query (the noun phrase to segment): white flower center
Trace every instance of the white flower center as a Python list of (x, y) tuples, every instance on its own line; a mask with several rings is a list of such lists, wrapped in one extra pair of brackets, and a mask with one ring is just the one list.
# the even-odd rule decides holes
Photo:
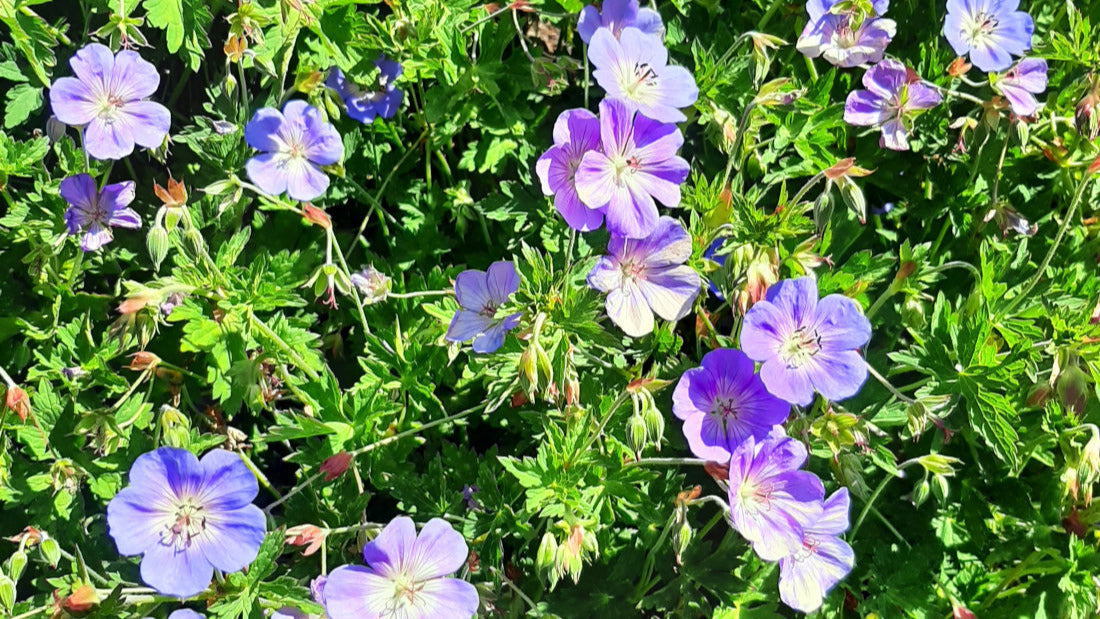
[(655, 70), (647, 63), (636, 63), (631, 67), (627, 67), (619, 72), (619, 85), (625, 97), (634, 101), (640, 102), (652, 99), (658, 86), (658, 76)]
[(815, 537), (809, 534), (806, 534), (801, 548), (791, 556), (796, 562), (805, 561), (817, 553), (821, 542)]
[(992, 34), (996, 29), (998, 25), (998, 21), (994, 15), (990, 15), (984, 12), (980, 12), (976, 14), (967, 14), (962, 23), (962, 36), (971, 47), (984, 47), (990, 44), (992, 39)]
[(771, 510), (772, 495), (774, 491), (773, 485), (766, 482), (763, 483), (747, 480), (738, 488), (738, 496), (743, 506), (757, 512), (762, 511), (766, 512)]
[(637, 173), (642, 165), (642, 162), (635, 156), (626, 157), (622, 155), (618, 155), (611, 158), (614, 168), (615, 176), (615, 180), (618, 186), (623, 186), (629, 177)]
[(820, 336), (814, 330), (803, 327), (791, 332), (780, 346), (779, 355), (788, 369), (797, 369), (809, 362), (820, 350)]
[(416, 607), (417, 597), (421, 592), (425, 583), (415, 581), (410, 575), (404, 572), (400, 572), (393, 576), (393, 595), (390, 606), (390, 610), (392, 614), (397, 614), (406, 609), (411, 609)]
[(112, 124), (116, 119), (125, 102), (116, 94), (108, 92), (104, 92), (99, 96), (97, 101), (99, 109), (98, 113), (98, 117), (108, 124)]
[(646, 270), (646, 265), (633, 262), (634, 261), (620, 262), (620, 267), (624, 280), (632, 282), (643, 278)]
[(179, 499), (173, 506), (161, 535), (161, 543), (167, 546), (173, 546), (178, 552), (190, 547), (193, 539), (203, 534), (206, 528), (206, 519), (204, 507), (198, 504), (191, 498)]

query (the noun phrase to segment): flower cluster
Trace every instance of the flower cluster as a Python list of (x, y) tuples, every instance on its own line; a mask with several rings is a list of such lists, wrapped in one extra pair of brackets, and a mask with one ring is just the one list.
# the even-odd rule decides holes
[[(810, 19), (798, 40), (798, 49), (811, 58), (822, 57), (834, 65), (845, 68), (872, 64), (861, 79), (865, 89), (851, 92), (844, 107), (844, 120), (852, 125), (878, 128), (881, 132), (880, 145), (891, 150), (908, 150), (913, 121), (919, 113), (937, 106), (943, 101), (942, 88), (923, 80), (901, 61), (883, 58), (885, 51), (896, 32), (896, 23), (883, 17), (888, 7), (888, 0), (875, 0), (869, 3), (846, 0), (808, 0), (806, 7)], [(948, 0), (943, 33), (960, 58), (950, 73), (959, 78), (969, 67), (961, 59), (968, 55), (975, 67), (988, 72), (1004, 72), (990, 78), (993, 89), (1006, 98), (1013, 113), (1022, 117), (1034, 116), (1040, 107), (1035, 95), (1045, 92), (1047, 81), (1047, 64), (1041, 59), (1025, 59), (1013, 67), (1013, 56), (1021, 56), (1030, 50), (1034, 24), (1030, 15), (1018, 10), (1018, 0)]]
[[(811, 277), (779, 282), (746, 313), (740, 339), (742, 350), (720, 349), (706, 354), (700, 366), (683, 373), (673, 394), (673, 413), (683, 421), (682, 429), (693, 455), (728, 466), (728, 492), (732, 524), (764, 560), (781, 562), (780, 593), (785, 604), (808, 613), (819, 608), (827, 592), (848, 574), (854, 564), (853, 551), (838, 535), (847, 530), (849, 501), (846, 488), (838, 491), (826, 500), (822, 480), (801, 468), (809, 458), (805, 446), (786, 435), (783, 426), (793, 405), (811, 404), (815, 389), (832, 401), (854, 396), (867, 377), (866, 365), (858, 351), (870, 338), (870, 323), (851, 299), (835, 294), (819, 299), (816, 284)], [(759, 375), (754, 361), (762, 363)]]

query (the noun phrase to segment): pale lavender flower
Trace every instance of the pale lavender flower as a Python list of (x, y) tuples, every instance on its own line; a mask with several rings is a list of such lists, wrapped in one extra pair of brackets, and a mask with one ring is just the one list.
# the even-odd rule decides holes
[(577, 193), (575, 176), (585, 153), (600, 150), (600, 120), (586, 109), (572, 109), (561, 113), (555, 124), (553, 133), (555, 144), (537, 160), (536, 169), (544, 195), (555, 197), (554, 205), (571, 228), (584, 232), (598, 229), (603, 223), (604, 215), (601, 208), (590, 208), (583, 203)]
[(659, 216), (654, 198), (669, 207), (677, 207), (681, 199), (680, 185), (686, 180), (690, 169), (689, 164), (676, 154), (683, 143), (683, 136), (675, 125), (656, 121), (630, 110), (622, 101), (605, 98), (600, 104), (600, 131), (602, 150), (591, 150), (585, 153), (576, 174), (576, 193), (589, 209), (604, 209), (609, 232), (629, 238), (642, 238), (652, 234)]
[(461, 342), (473, 339), (472, 348), (476, 353), (492, 353), (502, 346), (507, 332), (518, 326), (522, 313), (517, 313), (501, 318), (496, 317), (497, 309), (507, 303), (509, 296), (519, 289), (520, 279), (513, 263), (505, 261), (493, 262), (486, 272), (478, 270), (468, 270), (461, 273), (455, 278), (455, 294), (461, 308), (455, 313), (445, 337), (450, 342)]
[(857, 90), (849, 93), (844, 109), (844, 121), (857, 126), (876, 126), (881, 128), (881, 145), (892, 150), (907, 150), (909, 146), (907, 137), (910, 131), (911, 119), (915, 112), (934, 107), (942, 101), (942, 97), (938, 91), (920, 82), (916, 76), (911, 77), (905, 65), (895, 60), (887, 59), (866, 70), (862, 80), (867, 90)]
[(249, 177), (263, 192), (276, 196), (286, 192), (293, 200), (310, 201), (322, 195), (328, 187), (329, 179), (320, 167), (338, 163), (343, 158), (343, 144), (335, 128), (323, 119), (316, 108), (301, 100), (292, 100), (287, 103), (281, 112), (273, 108), (260, 108), (245, 127), (244, 133), (247, 144), (264, 153), (251, 158), (245, 166)]
[(587, 277), (588, 285), (595, 289), (608, 294), (605, 305), (609, 318), (630, 337), (641, 337), (652, 332), (654, 327), (654, 313), (666, 320), (678, 321), (690, 312), (701, 284), (698, 274), (684, 263), (691, 255), (691, 238), (678, 221), (668, 217), (661, 217), (651, 235), (643, 239), (628, 239), (616, 233), (611, 234), (607, 252), (611, 255), (601, 257)]
[(978, 69), (988, 72), (1002, 71), (1012, 65), (1012, 55), (1022, 56), (1030, 47), (1035, 24), (1029, 14), (1017, 10), (1020, 0), (947, 0), (947, 13), (943, 29), (943, 33), (956, 53), (960, 56), (969, 54), (970, 60)]
[(75, 176), (65, 178), (60, 184), (60, 194), (70, 205), (65, 214), (65, 220), (69, 235), (75, 235), (82, 232), (81, 247), (85, 252), (96, 251), (113, 239), (112, 227), (139, 229), (141, 225), (140, 216), (128, 206), (135, 197), (135, 183), (131, 181), (107, 185), (100, 192), (97, 188), (96, 182), (89, 174), (80, 174)]
[(582, 41), (587, 44), (599, 28), (607, 29), (617, 38), (625, 27), (637, 28), (647, 34), (662, 37), (664, 28), (660, 14), (655, 10), (647, 8), (640, 8), (638, 0), (604, 0), (602, 7), (602, 12), (593, 5), (586, 6), (580, 14), (577, 29)]
[(56, 79), (50, 89), (51, 110), (58, 121), (71, 126), (84, 127), (84, 145), (88, 154), (97, 159), (120, 159), (131, 154), (136, 144), (146, 148), (156, 148), (162, 144), (170, 129), (170, 111), (163, 105), (145, 100), (159, 88), (159, 75), (154, 65), (142, 59), (136, 51), (124, 50), (114, 55), (104, 44), (92, 43), (80, 49), (69, 61), (75, 76)]
[(750, 435), (732, 452), (729, 471), (729, 502), (733, 527), (750, 543), (761, 558), (768, 561), (777, 561), (801, 549), (804, 541), (804, 522), (815, 522), (823, 511), (824, 486), (814, 474), (799, 470), (809, 456), (804, 445), (793, 439), (783, 436), (772, 436), (759, 440)]
[(349, 117), (365, 124), (371, 124), (376, 117), (390, 118), (395, 115), (403, 100), (403, 91), (396, 88), (395, 83), (403, 71), (402, 65), (382, 54), (374, 63), (379, 70), (376, 85), (370, 89), (361, 88), (350, 81), (338, 67), (332, 68), (326, 81), (326, 85), (337, 92), (345, 104)]
[(218, 449), (210, 451), (200, 460), (189, 451), (170, 447), (162, 447), (138, 457), (130, 470), (129, 485), (118, 493), (107, 506), (108, 531), (122, 556), (143, 555), (140, 568), (141, 580), (163, 595), (185, 598), (199, 594), (209, 586), (215, 568), (226, 573), (242, 570), (254, 560), (265, 535), (266, 520), (262, 511), (251, 503), (259, 492), (256, 478), (236, 453)]
[(814, 520), (803, 524), (804, 539), (801, 548), (793, 554), (780, 560), (780, 573), (779, 588), (782, 601), (787, 605), (802, 612), (811, 613), (820, 608), (829, 590), (846, 577), (854, 565), (854, 553), (850, 546), (838, 536), (849, 528), (850, 497), (847, 488), (841, 488), (825, 501), (821, 515)]
[(593, 34), (587, 56), (594, 66), (593, 76), (609, 98), (621, 99), (632, 112), (636, 110), (653, 119), (663, 122), (679, 122), (687, 119), (680, 109), (692, 106), (698, 98), (698, 88), (690, 71), (684, 67), (668, 65), (668, 52), (660, 38), (647, 34), (636, 28), (629, 27), (622, 30), (618, 39), (609, 29), (601, 28)]
[(872, 327), (858, 305), (851, 299), (839, 294), (831, 294), (819, 300), (816, 282), (811, 276), (781, 281), (768, 289), (765, 300), (758, 302), (746, 313), (740, 337), (741, 349), (752, 359), (763, 364), (759, 375), (771, 393), (791, 403), (805, 406), (812, 402), (815, 389), (831, 401), (841, 400), (855, 395), (867, 378), (867, 365), (858, 350), (869, 341)]
[(705, 355), (699, 367), (686, 371), (681, 377), (673, 394), (673, 413), (683, 421), (683, 431), (693, 454), (700, 458), (723, 463), (729, 460), (731, 452), (750, 435), (759, 440), (767, 437), (775, 426), (784, 422), (790, 412), (790, 404), (769, 393), (755, 371), (755, 364), (742, 351), (731, 349), (717, 349)]
[(171, 613), (168, 617), (168, 619), (205, 619), (205, 616), (190, 609), (180, 609)]
[(1047, 86), (1048, 77), (1047, 72), (1048, 68), (1045, 59), (1028, 58), (1021, 61), (1015, 66), (996, 80), (994, 86), (1009, 102), (1013, 113), (1019, 116), (1033, 116), (1038, 112), (1039, 103), (1034, 95), (1044, 92)]
[(310, 585), (311, 596), (315, 602), (323, 606), (325, 605), (325, 599), (324, 592), (328, 577), (324, 575), (321, 575), (311, 580)]
[(806, 7), (811, 19), (805, 27), (797, 43), (797, 49), (807, 56), (814, 58), (821, 56), (837, 67), (851, 67), (881, 61), (886, 48), (896, 33), (896, 24), (893, 20), (881, 18), (888, 5), (887, 0), (877, 0), (870, 8), (872, 14), (867, 15), (857, 9), (858, 3), (848, 3), (845, 10), (838, 10), (838, 0), (809, 0)]
[(418, 536), (413, 521), (407, 517), (397, 517), (388, 524), (376, 538), (364, 547), (363, 554), (367, 566), (340, 566), (329, 575), (325, 588), (325, 606), (330, 619), (377, 619), (381, 618), (432, 619), (469, 619), (478, 611), (479, 596), (476, 588), (468, 582), (451, 577), (467, 560), (468, 548), (464, 539), (442, 518), (434, 518), (425, 525)]

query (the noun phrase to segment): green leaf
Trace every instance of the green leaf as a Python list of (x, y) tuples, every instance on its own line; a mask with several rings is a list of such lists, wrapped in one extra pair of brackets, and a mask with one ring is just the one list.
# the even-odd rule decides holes
[(26, 120), (32, 114), (42, 108), (42, 89), (28, 84), (22, 84), (9, 90), (7, 95), (8, 103), (4, 105), (3, 116), (3, 123), (4, 129), (10, 129)]
[(155, 27), (165, 30), (168, 49), (171, 53), (176, 53), (182, 45), (184, 34), (183, 0), (145, 0), (144, 7), (147, 12), (148, 23)]

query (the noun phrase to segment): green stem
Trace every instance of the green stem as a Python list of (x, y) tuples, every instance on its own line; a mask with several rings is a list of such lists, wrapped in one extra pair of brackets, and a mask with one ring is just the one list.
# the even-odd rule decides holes
[[(368, 336), (371, 332), (363, 307), (363, 303), (359, 296), (357, 286), (351, 285), (351, 291), (364, 332), (364, 336)], [(351, 271), (338, 244), (333, 231), (330, 227), (327, 231), (330, 246), (335, 246), (337, 255), (341, 266), (350, 279)]]
[[(881, 481), (867, 501), (853, 525), (848, 536), (850, 540), (855, 538), (863, 522), (872, 509), (875, 502), (884, 490), (889, 482), (896, 477), (904, 477), (899, 474), (888, 475)], [(906, 461), (897, 466), (898, 473), (908, 467), (919, 463), (919, 459), (915, 458)]]
[(294, 349), (287, 344), (284, 340), (253, 313), (249, 310), (248, 315), (249, 321), (275, 343), (280, 350), (297, 366), (304, 371), (311, 380), (320, 380), (320, 375), (306, 365), (305, 361), (301, 357)]
[(708, 460), (696, 458), (671, 458), (645, 458), (627, 463), (623, 467), (624, 469), (628, 468), (644, 466), (669, 466), (692, 465), (705, 465)]
[(417, 291), (402, 293), (397, 293), (391, 292), (387, 293), (387, 297), (390, 298), (407, 299), (420, 297), (439, 296), (445, 296), (454, 294), (453, 290), (430, 290), (426, 291)]
[(762, 31), (783, 3), (783, 0), (771, 0), (764, 14), (761, 18), (757, 25), (757, 30)]
[(77, 247), (77, 256), (75, 257), (68, 281), (68, 290), (75, 293), (74, 288), (76, 284), (76, 280), (81, 271), (82, 264), (85, 252), (83, 248)]
[(619, 407), (625, 402), (627, 395), (625, 391), (620, 393), (618, 397), (613, 402), (611, 406), (595, 432), (586, 442), (586, 444), (576, 453), (581, 454), (586, 453), (598, 439), (602, 434), (610, 420)]
[(997, 314), (994, 322), (999, 322), (999, 320), (1013, 311), (1023, 299), (1027, 298), (1046, 272), (1054, 255), (1059, 247), (1070, 224), (1074, 220), (1084, 192), (1090, 179), (1087, 174), (1079, 184), (1072, 201), (1069, 212), (1062, 223), (1053, 244), (1041, 264), (1027, 284), (1023, 292), (1014, 298), (1006, 308)]
[(900, 400), (909, 404), (913, 404), (917, 401), (905, 395), (897, 389), (882, 375), (875, 370), (870, 364), (865, 362), (868, 371), (896, 397)]

